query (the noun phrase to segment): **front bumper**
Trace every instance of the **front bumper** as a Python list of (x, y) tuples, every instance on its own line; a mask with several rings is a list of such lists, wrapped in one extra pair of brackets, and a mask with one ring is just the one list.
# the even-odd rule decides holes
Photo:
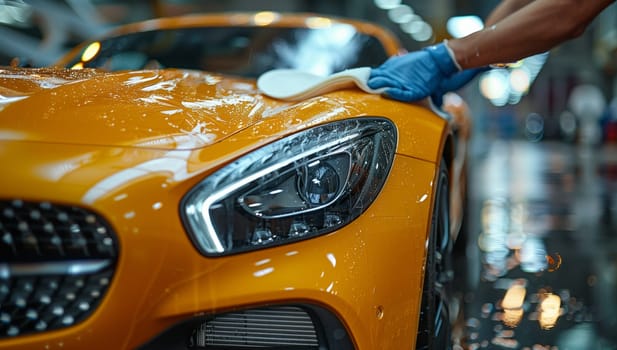
[[(389, 179), (375, 203), (355, 221), (334, 233), (295, 243), (226, 257), (206, 258), (197, 253), (183, 229), (177, 204), (193, 183), (184, 181), (171, 186), (164, 175), (154, 175), (118, 189), (91, 204), (92, 208), (103, 215), (117, 234), (121, 251), (116, 264), (116, 272), (106, 295), (95, 312), (78, 324), (52, 331), (0, 339), (0, 348), (21, 349), (45, 349), (52, 348), (73, 349), (120, 349), (153, 346), (170, 330), (186, 324), (183, 335), (188, 336), (179, 347), (189, 348), (190, 342), (199, 340), (194, 331), (210, 320), (232, 313), (250, 313), (254, 310), (299, 310), (308, 314), (317, 313), (324, 324), (343, 329), (350, 343), (357, 349), (396, 349), (413, 346), (416, 336), (426, 241), (430, 215), (435, 164), (397, 155)], [(22, 190), (21, 197), (25, 199), (38, 197), (35, 184), (30, 192)], [(55, 200), (66, 202), (59, 187)]]

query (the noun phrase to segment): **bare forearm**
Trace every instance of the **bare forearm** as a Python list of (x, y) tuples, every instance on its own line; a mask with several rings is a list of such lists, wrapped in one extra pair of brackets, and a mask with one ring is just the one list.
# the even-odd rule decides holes
[[(502, 19), (480, 31), (463, 38), (449, 40), (449, 46), (453, 51), (458, 63), (464, 69), (484, 66), (489, 64), (511, 62), (535, 54), (546, 51), (563, 42), (580, 35), (591, 21), (605, 8), (615, 0), (534, 0), (508, 16), (504, 16), (505, 12), (496, 12), (495, 19), (503, 15)], [(520, 5), (522, 0), (508, 0), (509, 5)]]

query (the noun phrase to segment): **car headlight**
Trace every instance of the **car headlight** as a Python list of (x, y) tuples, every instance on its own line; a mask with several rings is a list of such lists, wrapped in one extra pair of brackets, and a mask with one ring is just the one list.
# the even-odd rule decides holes
[(391, 121), (381, 118), (364, 117), (333, 122), (308, 129), (272, 143), (240, 158), (217, 171), (200, 183), (187, 194), (182, 203), (183, 220), (191, 238), (201, 253), (205, 255), (221, 255), (258, 249), (292, 242), (325, 234), (338, 229), (355, 219), (373, 202), (385, 182), (393, 161), (397, 140), (396, 128)]

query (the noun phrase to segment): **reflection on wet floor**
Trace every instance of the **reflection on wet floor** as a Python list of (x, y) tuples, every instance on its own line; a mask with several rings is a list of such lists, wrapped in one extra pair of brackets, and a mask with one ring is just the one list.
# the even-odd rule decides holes
[(457, 282), (454, 289), (461, 301), (461, 311), (455, 332), (454, 349), (592, 350), (617, 348), (617, 147), (581, 148), (572, 145), (546, 142), (498, 141), (490, 145), (485, 153), (471, 156), (470, 187), (466, 232), (467, 238), (459, 248)]

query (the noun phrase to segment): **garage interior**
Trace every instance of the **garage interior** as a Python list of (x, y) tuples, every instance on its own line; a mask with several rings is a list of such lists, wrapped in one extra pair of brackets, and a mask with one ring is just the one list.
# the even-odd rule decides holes
[[(454, 293), (457, 297), (453, 349), (592, 350), (617, 350), (617, 226), (617, 5), (613, 4), (598, 17), (581, 37), (528, 60), (522, 76), (515, 70), (487, 71), (459, 92), (469, 105), (473, 121), (472, 141), (469, 150), (469, 184), (463, 240), (457, 242)], [(478, 25), (500, 1), (496, 0), (373, 0), (288, 0), (167, 1), (47, 0), (0, 0), (0, 65), (7, 65), (16, 57), (32, 66), (50, 65), (75, 44), (120, 24), (157, 17), (191, 13), (237, 11), (309, 12), (369, 20), (383, 25), (398, 35), (408, 50), (412, 51), (458, 34), (457, 23), (468, 29)]]

